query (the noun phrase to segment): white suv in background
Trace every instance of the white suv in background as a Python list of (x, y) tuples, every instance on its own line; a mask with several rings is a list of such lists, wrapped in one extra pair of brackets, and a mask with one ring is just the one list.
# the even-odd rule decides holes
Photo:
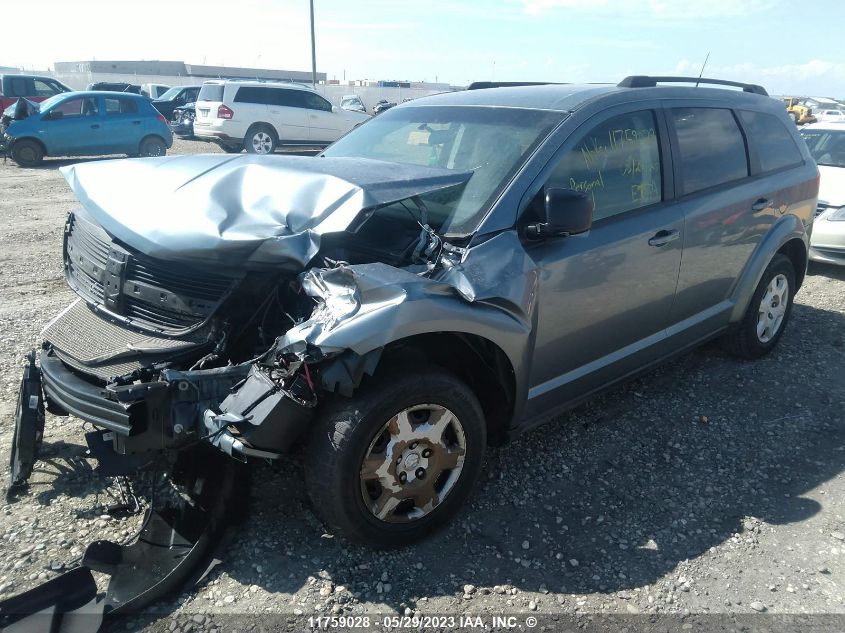
[(203, 83), (196, 102), (196, 117), (194, 123), (194, 135), (201, 139), (214, 141), (228, 152), (239, 152), (242, 148), (251, 153), (270, 154), (280, 145), (303, 146), (327, 146), (357, 125), (369, 119), (369, 115), (345, 110), (333, 106), (329, 101), (306, 86), (291, 83), (233, 80), (218, 80)]

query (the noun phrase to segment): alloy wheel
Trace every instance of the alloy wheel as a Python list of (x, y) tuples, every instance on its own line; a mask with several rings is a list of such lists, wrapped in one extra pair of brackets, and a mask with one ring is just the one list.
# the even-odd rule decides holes
[(273, 142), (269, 134), (260, 130), (254, 134), (252, 138), (252, 146), (257, 154), (268, 154), (272, 150)]

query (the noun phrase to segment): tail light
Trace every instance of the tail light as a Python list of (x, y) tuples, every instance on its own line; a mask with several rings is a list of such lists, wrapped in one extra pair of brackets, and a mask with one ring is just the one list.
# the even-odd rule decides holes
[(217, 110), (217, 118), (224, 119), (232, 119), (234, 115), (233, 110), (226, 106), (221, 104)]
[(157, 116), (157, 118), (161, 123), (166, 124), (168, 123), (167, 119), (163, 115), (159, 113)]

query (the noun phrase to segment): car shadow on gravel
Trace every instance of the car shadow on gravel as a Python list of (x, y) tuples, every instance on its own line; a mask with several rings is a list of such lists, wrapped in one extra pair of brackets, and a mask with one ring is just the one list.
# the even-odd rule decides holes
[[(462, 603), (464, 584), (501, 592), (503, 585), (521, 590), (571, 594), (608, 593), (654, 584), (680, 564), (732, 539), (744, 547), (754, 547), (756, 525), (798, 523), (821, 511), (818, 501), (801, 496), (845, 470), (845, 377), (840, 369), (845, 358), (841, 344), (845, 318), (841, 314), (797, 304), (790, 327), (777, 350), (764, 359), (748, 363), (727, 356), (713, 343), (620, 387), (507, 446), (489, 451), (484, 479), (469, 506), (453, 523), (417, 545), (393, 552), (376, 552), (350, 544), (326, 532), (309, 510), (297, 457), (274, 468), (262, 466), (254, 470), (250, 515), (213, 578), (226, 573), (246, 587), (254, 585), (272, 594), (297, 593), (296, 601), (327, 602), (317, 593), (327, 578), (356, 595), (351, 612), (362, 608), (361, 602), (403, 609), (443, 595)], [(274, 605), (290, 612), (297, 602)], [(818, 332), (833, 332), (829, 341)]]
[(840, 266), (816, 262), (810, 262), (807, 271), (808, 276), (822, 276), (841, 281), (845, 281), (845, 266)]
[(60, 496), (79, 497), (84, 496), (94, 489), (107, 487), (108, 481), (95, 473), (91, 463), (86, 459), (87, 447), (62, 441), (54, 442), (44, 441), (39, 451), (39, 456), (33, 470), (33, 474), (25, 488), (26, 493), (34, 496), (37, 503), (43, 506), (49, 505)]
[(120, 155), (112, 156), (84, 157), (54, 158), (45, 158), (40, 164), (33, 166), (22, 166), (17, 164), (10, 160), (10, 164), (22, 170), (50, 170), (57, 169), (64, 166), (82, 163), (86, 163), (125, 157)]

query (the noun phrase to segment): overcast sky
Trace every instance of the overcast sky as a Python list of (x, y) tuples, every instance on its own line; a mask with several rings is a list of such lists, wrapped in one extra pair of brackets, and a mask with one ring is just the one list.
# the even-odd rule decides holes
[[(704, 75), (760, 83), (773, 94), (793, 93), (845, 97), (845, 56), (842, 48), (845, 0), (518, 0), (315, 0), (318, 70), (336, 78), (428, 80), (464, 84), (474, 80), (541, 80), (565, 82), (616, 82), (627, 74), (697, 74), (708, 50), (712, 54)], [(17, 11), (30, 16), (37, 8), (37, 39), (30, 28), (4, 28), (0, 65), (45, 69), (56, 61), (156, 59), (239, 66), (311, 70), (308, 0), (230, 0), (114, 2), (44, 0)]]

